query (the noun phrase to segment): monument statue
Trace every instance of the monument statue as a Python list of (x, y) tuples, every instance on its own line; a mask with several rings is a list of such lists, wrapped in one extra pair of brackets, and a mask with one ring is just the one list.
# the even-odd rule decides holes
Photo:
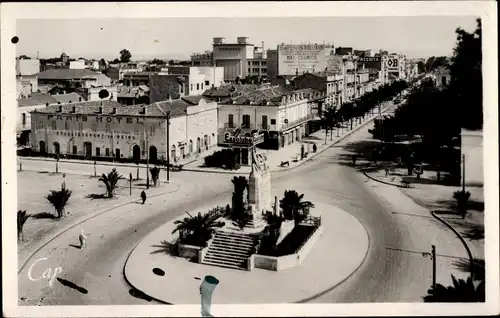
[(254, 222), (260, 218), (263, 212), (272, 211), (271, 187), (271, 183), (269, 167), (264, 156), (256, 153), (255, 148), (252, 149), (252, 156), (251, 171), (249, 176), (248, 197), (248, 203), (253, 214)]

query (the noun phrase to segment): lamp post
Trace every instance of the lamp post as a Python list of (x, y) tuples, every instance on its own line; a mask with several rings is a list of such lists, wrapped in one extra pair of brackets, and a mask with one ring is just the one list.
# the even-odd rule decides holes
[(421, 254), (425, 257), (430, 257), (433, 263), (432, 264), (432, 284), (434, 291), (436, 287), (436, 254), (435, 245), (431, 245), (431, 253), (425, 252)]

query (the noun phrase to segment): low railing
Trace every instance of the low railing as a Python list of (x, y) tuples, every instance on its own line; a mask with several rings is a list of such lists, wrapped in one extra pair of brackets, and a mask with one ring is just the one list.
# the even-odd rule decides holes
[(316, 232), (320, 227), (321, 225), (321, 217), (317, 217), (309, 216), (309, 217), (302, 221), (301, 223), (304, 223), (313, 225), (315, 228), (307, 238), (307, 239), (303, 241), (303, 243), (296, 249), (295, 253), (298, 253), (302, 248)]

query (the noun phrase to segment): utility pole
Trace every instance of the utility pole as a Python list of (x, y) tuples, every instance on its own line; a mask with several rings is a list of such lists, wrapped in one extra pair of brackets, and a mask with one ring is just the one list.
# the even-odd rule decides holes
[(433, 288), (435, 291), (436, 285), (436, 256), (435, 245), (432, 245), (432, 252), (433, 270)]
[(149, 150), (148, 135), (146, 130), (146, 176), (147, 174), (146, 183), (147, 184), (146, 186), (148, 190), (150, 186), (149, 177)]
[(167, 128), (166, 126), (167, 132), (167, 183), (169, 183), (170, 177), (170, 138), (169, 134), (170, 126), (170, 111), (168, 111), (166, 115), (167, 117)]
[(462, 154), (462, 190), (465, 194), (465, 154)]

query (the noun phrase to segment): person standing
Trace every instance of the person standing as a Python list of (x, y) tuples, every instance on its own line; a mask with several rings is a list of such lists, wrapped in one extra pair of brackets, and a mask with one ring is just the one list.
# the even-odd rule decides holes
[(142, 200), (142, 204), (146, 204), (145, 203), (147, 197), (145, 192), (144, 189), (141, 193), (141, 195), (140, 195)]

